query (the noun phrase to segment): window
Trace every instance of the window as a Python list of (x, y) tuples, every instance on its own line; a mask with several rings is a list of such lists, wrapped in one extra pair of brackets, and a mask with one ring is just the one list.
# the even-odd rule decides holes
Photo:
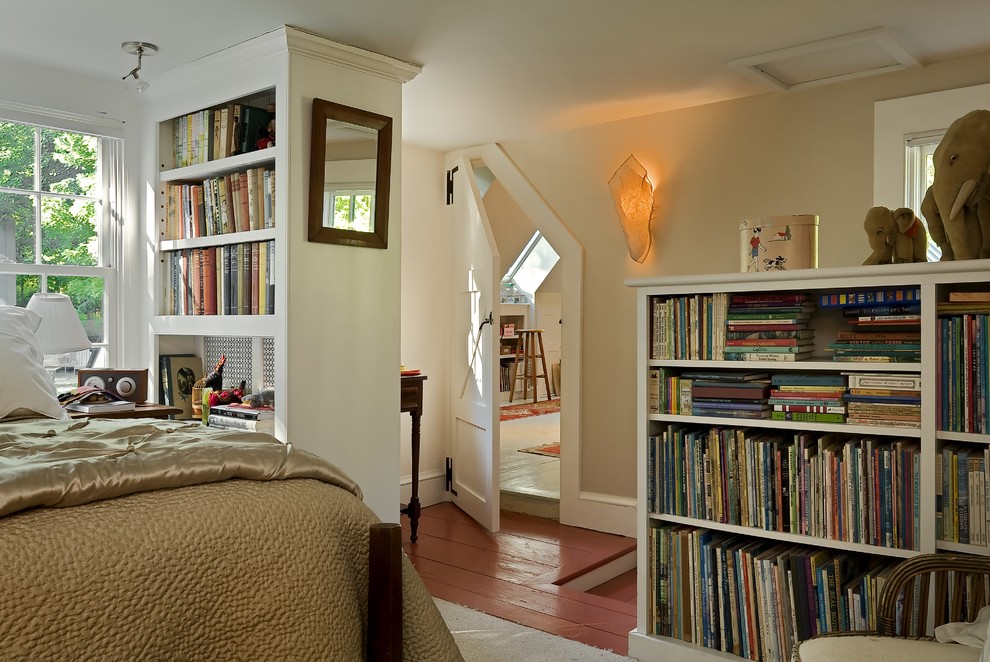
[[(973, 108), (986, 108), (990, 100), (990, 83), (876, 102), (874, 117), (874, 204), (895, 208), (903, 204), (913, 209), (920, 219), (920, 203), (931, 180), (932, 173), (930, 159), (935, 147), (950, 124)], [(934, 259), (933, 246), (929, 240), (929, 260)]]
[(116, 266), (120, 249), (116, 227), (120, 220), (120, 195), (122, 140), (78, 131), (2, 119), (3, 111), (0, 107), (0, 302), (24, 307), (35, 292), (58, 292), (69, 296), (94, 347), (69, 357), (46, 357), (46, 361), (71, 368), (56, 373), (56, 384), (60, 389), (75, 386), (74, 367), (111, 365), (110, 331), (113, 327), (113, 298), (107, 295), (116, 291)]
[(325, 193), (324, 204), (324, 227), (364, 232), (373, 232), (374, 206), (374, 184), (350, 188), (328, 188)]
[(524, 292), (533, 296), (559, 260), (559, 256), (540, 231), (536, 231), (502, 279), (503, 284), (512, 283)]
[[(906, 161), (905, 198), (904, 205), (912, 209), (925, 226), (927, 232), (927, 221), (921, 212), (921, 204), (928, 188), (934, 180), (933, 154), (945, 131), (945, 129), (906, 136)], [(929, 262), (938, 262), (941, 258), (941, 250), (938, 245), (934, 243), (929, 234), (927, 257)]]

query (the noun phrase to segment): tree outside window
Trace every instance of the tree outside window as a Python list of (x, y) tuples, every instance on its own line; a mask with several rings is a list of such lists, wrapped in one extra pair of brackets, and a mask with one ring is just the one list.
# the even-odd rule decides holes
[(106, 260), (101, 251), (101, 236), (107, 227), (104, 177), (101, 153), (109, 138), (21, 123), (0, 120), (0, 302), (24, 307), (35, 292), (59, 292), (70, 297), (92, 342), (105, 350)]

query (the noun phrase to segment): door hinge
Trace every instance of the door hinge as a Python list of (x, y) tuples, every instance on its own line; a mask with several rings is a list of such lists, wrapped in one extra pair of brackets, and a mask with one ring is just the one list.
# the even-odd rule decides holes
[(458, 171), (458, 166), (455, 166), (454, 168), (446, 172), (446, 205), (449, 205), (453, 204), (454, 194), (454, 180), (453, 175)]
[(449, 492), (455, 496), (457, 496), (457, 492), (453, 487), (453, 465), (452, 458), (446, 456), (445, 461), (445, 491)]

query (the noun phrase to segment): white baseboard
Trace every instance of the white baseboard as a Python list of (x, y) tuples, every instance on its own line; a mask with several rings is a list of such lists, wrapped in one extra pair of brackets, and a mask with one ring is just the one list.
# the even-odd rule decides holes
[(636, 537), (636, 499), (581, 491), (576, 502), (561, 500), (560, 523), (629, 537)]
[[(420, 474), (419, 483), (419, 496), (421, 507), (425, 507), (450, 500), (445, 489), (445, 474), (443, 470), (424, 472)], [(400, 479), (400, 498), (403, 506), (409, 502), (411, 490), (411, 476), (405, 476)]]

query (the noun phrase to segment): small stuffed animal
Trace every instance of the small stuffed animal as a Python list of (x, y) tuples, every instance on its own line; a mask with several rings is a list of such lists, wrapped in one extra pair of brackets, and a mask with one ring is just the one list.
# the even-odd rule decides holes
[(274, 407), (275, 401), (275, 393), (274, 389), (266, 389), (256, 393), (249, 394), (243, 397), (242, 402), (252, 408), (265, 407)]

